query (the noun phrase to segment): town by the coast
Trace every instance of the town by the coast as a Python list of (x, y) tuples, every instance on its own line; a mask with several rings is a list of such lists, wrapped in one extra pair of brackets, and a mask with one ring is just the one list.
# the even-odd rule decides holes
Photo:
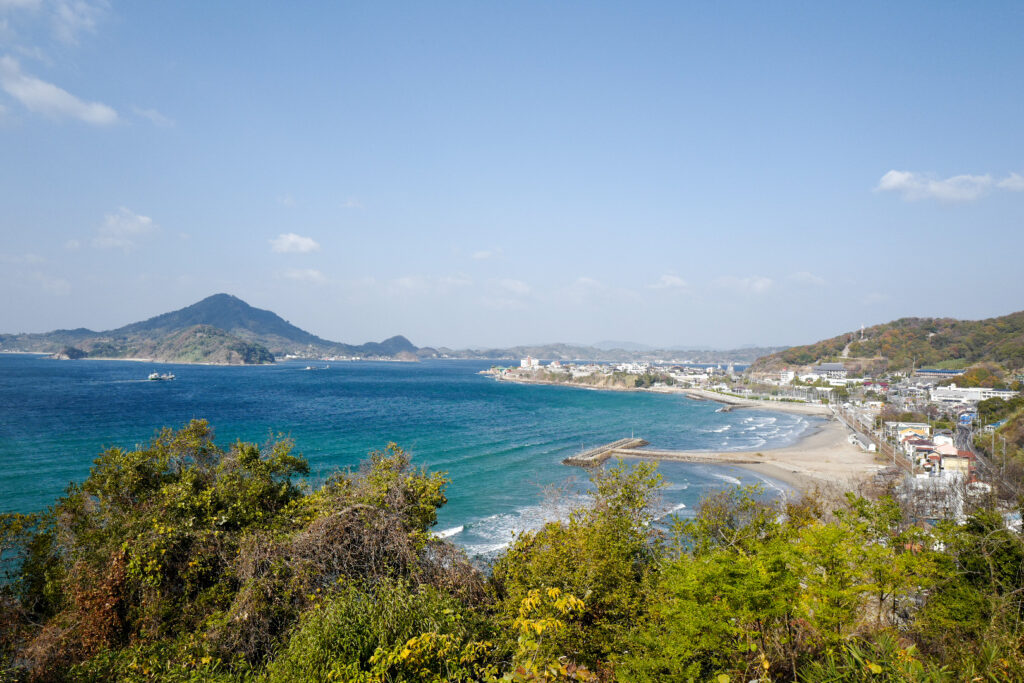
[[(615, 446), (594, 450), (584, 459), (569, 459), (570, 464), (597, 464), (615, 456), (735, 464), (768, 473), (803, 490), (830, 487), (838, 491), (861, 490), (868, 486), (895, 488), (919, 505), (924, 516), (939, 519), (951, 513), (962, 514), (968, 498), (988, 496), (997, 488), (1016, 490), (1006, 471), (1005, 451), (1001, 460), (995, 433), (1006, 420), (992, 419), (1016, 408), (1020, 389), (957, 385), (965, 370), (924, 368), (870, 375), (847, 367), (843, 362), (829, 362), (764, 371), (739, 370), (732, 364), (691, 364), (672, 362), (611, 363), (546, 361), (527, 356), (514, 366), (495, 366), (483, 372), (501, 381), (568, 386), (602, 390), (674, 393), (722, 404), (719, 410), (760, 409), (790, 411), (822, 417), (827, 422), (792, 446), (750, 453), (724, 452), (669, 452), (644, 443), (645, 448)], [(988, 454), (975, 445), (983, 435), (992, 436), (993, 450)], [(1011, 378), (1015, 387), (1024, 379), (1019, 373)]]

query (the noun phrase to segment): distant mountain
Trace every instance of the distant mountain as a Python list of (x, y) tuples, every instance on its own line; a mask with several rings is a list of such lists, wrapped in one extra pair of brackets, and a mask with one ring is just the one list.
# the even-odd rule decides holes
[(403, 336), (395, 336), (380, 342), (352, 345), (322, 339), (290, 323), (271, 311), (256, 308), (230, 294), (215, 294), (187, 307), (112, 330), (97, 332), (83, 328), (38, 334), (0, 335), (0, 350), (39, 351), (58, 354), (62, 357), (145, 358), (159, 361), (193, 363), (246, 364), (273, 362), (274, 358), (288, 356), (315, 358), (347, 357), (416, 360), (418, 356), (434, 357), (433, 349), (419, 349)]
[(612, 341), (606, 340), (590, 345), (603, 351), (620, 350), (639, 352), (653, 350), (654, 347), (638, 343), (625, 341)]
[(110, 336), (129, 336), (141, 334), (162, 333), (191, 327), (195, 325), (208, 325), (243, 338), (258, 339), (265, 342), (274, 339), (304, 345), (334, 345), (291, 324), (273, 312), (253, 307), (237, 297), (228, 294), (220, 293), (208, 297), (190, 306), (107, 332)]
[(968, 364), (991, 361), (1012, 369), (1024, 368), (1024, 310), (1004, 316), (976, 321), (957, 320), (950, 318), (906, 318), (846, 333), (808, 345), (792, 347), (759, 359), (750, 369), (754, 371), (768, 371), (785, 366), (818, 364), (823, 361), (841, 361), (851, 364), (871, 365), (878, 369), (899, 369), (947, 364)]

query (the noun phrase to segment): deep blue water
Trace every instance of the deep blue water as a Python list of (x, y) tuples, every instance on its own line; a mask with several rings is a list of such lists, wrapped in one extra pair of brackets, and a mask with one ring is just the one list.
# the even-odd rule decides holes
[[(83, 480), (94, 457), (108, 446), (132, 447), (148, 441), (161, 426), (179, 427), (192, 418), (208, 418), (223, 446), (237, 439), (262, 443), (273, 433), (290, 436), (310, 463), (312, 485), (336, 469), (355, 465), (371, 451), (394, 441), (414, 454), (414, 463), (449, 473), (448, 504), (441, 510), (437, 530), (473, 552), (490, 552), (507, 542), (514, 531), (537, 526), (579, 502), (584, 471), (561, 465), (561, 459), (581, 449), (635, 434), (662, 448), (745, 450), (789, 444), (812, 425), (812, 417), (750, 410), (716, 413), (717, 405), (673, 395), (613, 392), (498, 382), (477, 372), (492, 365), (486, 361), (431, 361), (420, 363), (331, 363), (329, 368), (306, 372), (306, 362), (287, 362), (269, 366), (237, 367), (155, 364), (114, 361), (57, 361), (29, 355), (0, 354), (0, 511), (35, 512), (54, 502), (69, 482)], [(668, 484), (663, 494), (666, 507), (686, 515), (705, 493), (731, 484), (759, 482), (781, 490), (778, 483), (736, 467), (663, 462), (660, 469)], [(151, 370), (176, 373), (174, 382), (152, 382), (145, 379)]]

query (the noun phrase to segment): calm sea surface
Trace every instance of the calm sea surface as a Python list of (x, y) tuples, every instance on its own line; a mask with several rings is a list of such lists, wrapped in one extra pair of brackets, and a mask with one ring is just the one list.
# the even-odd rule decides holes
[[(416, 464), (449, 473), (448, 504), (441, 510), (437, 531), (473, 553), (489, 553), (505, 545), (515, 531), (536, 527), (582, 501), (583, 470), (560, 465), (561, 459), (581, 449), (636, 434), (660, 448), (741, 450), (782, 446), (795, 440), (815, 422), (813, 417), (750, 410), (716, 413), (717, 405), (676, 396), (502, 383), (476, 373), (491, 366), (489, 361), (431, 361), (420, 363), (331, 362), (325, 370), (305, 371), (306, 362), (286, 362), (270, 366), (224, 367), (85, 360), (57, 361), (29, 355), (0, 354), (0, 511), (35, 512), (54, 502), (69, 482), (84, 480), (94, 457), (105, 448), (146, 443), (161, 426), (180, 427), (193, 417), (209, 419), (222, 446), (238, 439), (263, 443), (271, 433), (290, 436), (311, 465), (313, 485), (336, 469), (355, 465), (371, 451), (394, 441), (413, 453)], [(736, 467), (664, 462), (659, 468), (668, 483), (663, 495), (666, 509), (687, 515), (704, 494), (740, 482), (761, 484), (782, 491), (783, 485)], [(170, 383), (145, 380), (153, 370), (177, 375)]]

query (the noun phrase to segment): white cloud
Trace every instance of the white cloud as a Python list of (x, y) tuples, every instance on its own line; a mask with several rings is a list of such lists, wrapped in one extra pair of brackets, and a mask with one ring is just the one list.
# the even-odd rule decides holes
[(995, 180), (991, 174), (977, 175), (964, 174), (942, 179), (918, 172), (890, 170), (882, 176), (875, 190), (883, 192), (897, 192), (907, 201), (933, 199), (943, 202), (964, 202), (977, 200), (994, 188), (1012, 191), (1024, 191), (1024, 178), (1015, 172), (1000, 181)]
[(92, 239), (93, 246), (99, 248), (119, 248), (127, 252), (138, 246), (138, 240), (156, 231), (158, 227), (150, 217), (138, 214), (125, 207), (120, 207), (117, 212), (106, 215), (103, 224), (97, 231), (97, 236)]
[(763, 293), (772, 287), (773, 282), (770, 278), (754, 275), (745, 277), (725, 276), (718, 278), (714, 281), (715, 285), (723, 288), (732, 289), (738, 292), (749, 294), (759, 294)]
[(360, 209), (364, 208), (360, 201), (355, 198), (351, 197), (342, 202), (341, 207), (345, 209)]
[(292, 233), (280, 234), (277, 238), (269, 241), (274, 252), (281, 253), (308, 253), (319, 250), (320, 246), (316, 241), (309, 237), (305, 237)]
[(518, 296), (527, 296), (531, 291), (530, 285), (520, 280), (506, 278), (495, 281), (495, 285), (501, 290), (506, 293)]
[(481, 250), (477, 251), (472, 254), (472, 259), (477, 260), (485, 260), (497, 257), (502, 254), (502, 249), (498, 248), (497, 249)]
[(826, 281), (821, 277), (810, 272), (806, 271), (792, 273), (789, 277), (790, 280), (799, 285), (811, 287), (819, 287), (825, 285)]
[(41, 0), (0, 0), (0, 11), (22, 10), (29, 9), (33, 10), (38, 9), (41, 5)]
[(438, 278), (439, 285), (445, 288), (458, 288), (471, 286), (473, 283), (472, 279), (467, 276), (459, 274), (460, 275), (444, 276)]
[(64, 248), (70, 250), (77, 250), (82, 246), (80, 241), (76, 239), (69, 239), (64, 244)]
[(688, 283), (682, 278), (673, 274), (663, 274), (656, 283), (649, 285), (649, 288), (654, 289), (684, 289), (688, 288)]
[(325, 275), (320, 271), (316, 269), (291, 269), (284, 272), (284, 277), (294, 280), (319, 285), (326, 284), (328, 281)]
[(1008, 177), (1000, 181), (997, 185), (999, 188), (1011, 191), (1020, 192), (1024, 192), (1024, 177), (1016, 173), (1011, 173)]
[(276, 199), (277, 203), (281, 206), (289, 208), (296, 206), (296, 201), (294, 197), (290, 194), (285, 194), (283, 195), (279, 195)]
[(175, 126), (175, 122), (155, 109), (149, 108), (149, 109), (133, 106), (133, 112), (137, 115), (150, 121), (154, 126), (167, 128)]
[(110, 5), (104, 0), (96, 0), (92, 2), (85, 0), (57, 0), (54, 4), (51, 18), (54, 35), (61, 41), (68, 44), (77, 44), (79, 34), (85, 32), (94, 32), (99, 21)]
[(112, 108), (99, 102), (87, 102), (52, 84), (23, 73), (17, 60), (9, 56), (0, 57), (0, 87), (24, 106), (31, 111), (55, 118), (74, 118), (93, 125), (108, 125), (117, 122), (119, 114)]

